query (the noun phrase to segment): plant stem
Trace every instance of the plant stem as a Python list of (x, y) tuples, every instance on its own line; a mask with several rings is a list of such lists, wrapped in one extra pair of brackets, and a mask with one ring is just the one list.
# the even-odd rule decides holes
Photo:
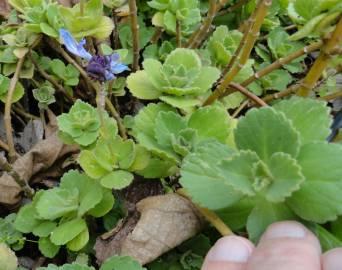
[(182, 46), (182, 35), (181, 30), (182, 32), (181, 25), (181, 24), (179, 20), (176, 20), (176, 43), (178, 48), (181, 48)]
[(84, 16), (84, 10), (85, 0), (80, 0), (79, 4), (80, 10), (80, 16)]
[[(225, 236), (234, 235), (234, 234), (230, 228), (212, 211), (206, 208), (201, 207), (197, 205), (195, 205), (198, 210), (205, 218), (209, 223), (213, 225), (222, 236)], [(185, 198), (191, 201), (191, 200), (187, 194), (186, 194), (185, 190), (181, 188), (176, 191), (176, 193)]]
[(251, 100), (255, 102), (257, 104), (261, 106), (269, 106), (264, 101), (257, 96), (251, 92), (249, 91), (244, 87), (239, 84), (231, 82), (229, 86), (233, 88), (241, 93)]
[(281, 67), (286, 64), (290, 63), (295, 59), (305, 54), (311, 53), (312, 52), (318, 49), (323, 45), (323, 41), (318, 41), (314, 43), (294, 52), (283, 58), (281, 58), (269, 65), (257, 72), (241, 83), (242, 86), (246, 86), (248, 85), (257, 79), (258, 79), (264, 76)]
[(156, 27), (155, 32), (151, 39), (150, 38), (150, 43), (152, 44), (156, 44), (161, 37), (164, 30), (162, 27)]
[(339, 46), (342, 39), (342, 16), (341, 16), (330, 38), (323, 47), (319, 56), (315, 61), (313, 65), (302, 82), (297, 94), (304, 97), (308, 96), (321, 76), (323, 72), (327, 66), (331, 57), (331, 54), (334, 49)]
[(135, 71), (139, 70), (139, 49), (140, 51), (139, 44), (139, 28), (137, 16), (137, 11), (136, 0), (130, 0), (128, 1), (129, 5), (130, 15), (131, 27), (133, 42), (133, 63), (132, 70)]
[(206, 34), (209, 30), (217, 11), (217, 0), (209, 0), (209, 9), (206, 17), (203, 23), (190, 37), (186, 46), (188, 48), (194, 49), (198, 47), (202, 42)]
[(32, 55), (32, 54), (31, 50), (29, 53), (29, 57), (31, 61), (34, 65), (37, 70), (41, 75), (42, 77), (48, 81), (62, 94), (67, 97), (68, 100), (72, 102), (76, 100), (69, 94), (67, 92), (62, 85), (59, 84), (55, 79), (42, 69)]
[(8, 152), (9, 150), (9, 148), (7, 144), (0, 139), (0, 148), (1, 148)]
[(17, 172), (13, 170), (12, 166), (9, 164), (5, 158), (0, 156), (0, 169), (7, 172), (15, 181), (22, 189), (27, 197), (29, 198), (33, 198), (34, 194), (34, 190), (29, 186), (27, 182), (22, 179), (21, 178)]
[(243, 67), (247, 61), (252, 50), (255, 42), (259, 34), (260, 29), (265, 17), (266, 17), (269, 6), (272, 4), (272, 0), (261, 0), (260, 4), (257, 9), (255, 13), (255, 21), (251, 29), (248, 34), (246, 39), (246, 43), (243, 48), (237, 64), (233, 66), (231, 70), (227, 74), (219, 85), (204, 103), (203, 106), (211, 104), (224, 93), (227, 87)]
[(342, 89), (340, 89), (340, 90), (333, 93), (319, 98), (319, 100), (323, 100), (328, 101), (333, 100), (339, 97), (342, 97)]
[(297, 84), (289, 86), (287, 89), (286, 89), (282, 91), (272, 94), (266, 96), (262, 98), (263, 101), (267, 103), (268, 103), (274, 100), (285, 97), (297, 91), (300, 86), (300, 85)]
[(13, 95), (16, 85), (18, 81), (20, 72), (25, 59), (25, 56), (21, 58), (20, 57), (17, 63), (15, 72), (12, 78), (11, 79), (7, 95), (5, 107), (4, 118), (7, 142), (9, 149), (9, 159), (12, 163), (15, 159), (15, 152), (13, 136), (12, 132), (11, 117), (11, 108)]
[(119, 25), (117, 15), (115, 11), (115, 9), (113, 9), (112, 16), (113, 16), (114, 28), (113, 32), (114, 44), (114, 49), (119, 49), (120, 45), (119, 31), (118, 30)]
[[(71, 64), (78, 70), (83, 78), (84, 78), (88, 85), (90, 85), (93, 90), (96, 94), (100, 91), (99, 86), (98, 84), (97, 84), (89, 78), (85, 70), (69, 55), (66, 51), (61, 48), (59, 44), (57, 45), (54, 41), (49, 39), (48, 41), (51, 45), (53, 49), (54, 49), (58, 52)], [(125, 139), (127, 139), (127, 133), (125, 127), (122, 122), (122, 120), (119, 114), (109, 99), (106, 96), (105, 100), (105, 104), (112, 115), (117, 122), (119, 131), (121, 136)]]
[(218, 12), (216, 16), (220, 16), (224, 15), (228, 13), (234, 12), (237, 9), (241, 7), (249, 1), (250, 0), (241, 0), (235, 3), (235, 4), (231, 6), (226, 9), (219, 12)]

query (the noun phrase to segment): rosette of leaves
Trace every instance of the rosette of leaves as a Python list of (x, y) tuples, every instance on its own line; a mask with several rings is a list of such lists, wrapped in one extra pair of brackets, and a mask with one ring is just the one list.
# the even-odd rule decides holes
[(198, 0), (153, 0), (148, 2), (148, 5), (154, 9), (159, 11), (153, 16), (152, 21), (153, 25), (158, 27), (162, 27), (170, 33), (175, 34), (176, 30), (177, 20), (181, 26), (181, 30), (184, 35), (190, 34), (201, 20), (200, 5)]
[(278, 103), (272, 108), (268, 107), (250, 110), (245, 117), (240, 119), (234, 133), (237, 149), (230, 148), (219, 142), (204, 143), (193, 153), (187, 156), (182, 164), (180, 182), (195, 202), (205, 207), (215, 210), (227, 208), (222, 213), (227, 217), (231, 216), (238, 212), (244, 213), (234, 220), (239, 223), (240, 228), (246, 225), (251, 239), (256, 240), (267, 226), (271, 223), (279, 220), (294, 219), (302, 219), (313, 222), (322, 223), (335, 219), (342, 214), (342, 169), (339, 165), (342, 161), (342, 145), (326, 143), (326, 139), (330, 132), (331, 119), (329, 113), (329, 109), (324, 102), (300, 98), (293, 98)]
[(25, 23), (25, 27), (31, 31), (37, 33), (43, 33), (48, 36), (55, 38), (58, 38), (59, 35), (58, 32), (60, 28), (64, 27), (64, 23), (61, 15), (59, 11), (60, 4), (56, 3), (50, 3), (43, 1), (42, 5), (36, 6), (30, 8), (26, 8), (23, 13), (20, 17), (24, 19)]
[(104, 39), (108, 37), (111, 33), (114, 27), (114, 24), (111, 18), (103, 15), (103, 5), (102, 0), (90, 0), (84, 3), (83, 14), (81, 14), (80, 7), (79, 3), (70, 8), (62, 6), (59, 6), (59, 11), (62, 17), (65, 24), (65, 28), (69, 30), (74, 38), (82, 38), (87, 36), (91, 36), (98, 39)]
[(160, 46), (157, 44), (152, 44), (146, 47), (143, 54), (145, 60), (146, 59), (151, 58), (163, 61), (165, 61), (165, 60), (170, 53), (176, 48), (175, 44), (174, 44), (167, 40), (165, 40)]
[(312, 0), (308, 1), (304, 0), (291, 0), (288, 6), (288, 14), (294, 23), (299, 26), (299, 30), (290, 37), (291, 40), (297, 40), (302, 39), (306, 37), (316, 37), (330, 30), (331, 26), (337, 21), (341, 13), (342, 9), (342, 4), (340, 0)]
[(54, 97), (55, 90), (50, 83), (44, 83), (40, 88), (34, 89), (32, 90), (34, 98), (38, 101), (38, 105), (40, 109), (44, 110), (48, 108), (48, 106), (56, 101), (55, 96)]
[(32, 233), (39, 238), (39, 250), (47, 257), (52, 258), (58, 253), (60, 246), (66, 245), (69, 250), (73, 251), (77, 251), (81, 249), (88, 243), (89, 237), (89, 232), (85, 217), (90, 216), (101, 217), (110, 211), (114, 203), (114, 198), (110, 190), (104, 188), (91, 178), (74, 170), (71, 170), (63, 175), (59, 187), (47, 190), (40, 190), (34, 197), (32, 203), (26, 205), (20, 209), (14, 224), (16, 229), (24, 233)]
[[(7, 77), (1, 74), (0, 75), (0, 100), (4, 103), (6, 102), (8, 90), (10, 85), (10, 81), (12, 81)], [(20, 100), (24, 94), (25, 92), (24, 88), (20, 82), (17, 82), (14, 92), (13, 91), (12, 103), (14, 103)]]
[(139, 143), (154, 154), (165, 160), (171, 161), (175, 164), (180, 164), (184, 156), (193, 151), (201, 141), (211, 139), (215, 139), (223, 144), (228, 142), (232, 124), (232, 121), (224, 108), (218, 104), (201, 108), (189, 115), (185, 116), (180, 115), (175, 109), (168, 105), (163, 103), (150, 104), (141, 110), (134, 120), (132, 129), (132, 133)]
[(210, 54), (211, 58), (213, 64), (221, 69), (227, 66), (234, 53), (239, 45), (242, 38), (243, 34), (237, 30), (229, 30), (227, 26), (223, 25), (217, 27), (210, 38), (206, 46), (206, 50), (208, 50)]
[(57, 117), (60, 138), (66, 143), (71, 144), (78, 144), (83, 147), (88, 146), (92, 144), (96, 141), (100, 134), (100, 118), (97, 110), (89, 104), (78, 99), (71, 108), (69, 113), (64, 113)]
[(127, 79), (127, 84), (129, 89), (134, 96), (138, 98), (148, 100), (159, 99), (175, 107), (184, 109), (201, 104), (204, 98), (208, 93), (214, 82), (219, 78), (220, 72), (217, 68), (208, 66), (203, 66), (199, 57), (194, 50), (189, 49), (179, 48), (170, 53), (163, 64), (157, 60), (153, 59), (148, 59), (143, 62), (144, 69), (131, 74)]
[(22, 233), (15, 229), (14, 224), (15, 219), (17, 214), (13, 213), (4, 218), (0, 218), (0, 243), (4, 243), (10, 247), (14, 250), (19, 250), (23, 248), (25, 242), (25, 238), (23, 237)]

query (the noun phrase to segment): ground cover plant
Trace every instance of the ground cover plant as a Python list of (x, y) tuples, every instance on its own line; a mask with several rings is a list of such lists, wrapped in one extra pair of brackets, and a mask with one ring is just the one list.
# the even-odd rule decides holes
[(1, 24), (0, 31), (0, 262), (4, 269), (123, 270), (200, 270), (206, 252), (220, 236), (234, 234), (245, 236), (256, 243), (269, 224), (282, 220), (296, 220), (308, 226), (319, 238), (325, 251), (342, 245), (342, 141), (340, 133), (342, 109), (342, 4), (340, 0), (97, 0), (9, 0), (0, 5)]

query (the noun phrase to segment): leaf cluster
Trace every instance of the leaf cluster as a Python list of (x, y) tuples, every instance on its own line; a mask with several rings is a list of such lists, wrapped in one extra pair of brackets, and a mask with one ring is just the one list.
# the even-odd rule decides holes
[(110, 211), (114, 203), (114, 198), (110, 190), (104, 188), (91, 178), (74, 170), (71, 170), (63, 175), (59, 186), (48, 190), (41, 190), (37, 192), (31, 203), (24, 206), (19, 211), (14, 224), (16, 229), (24, 233), (32, 233), (39, 238), (39, 249), (45, 256), (51, 258), (55, 256), (62, 245), (66, 245), (69, 250), (76, 251), (80, 250), (88, 243), (89, 237), (89, 232), (86, 220), (86, 216), (101, 217)]
[(211, 209), (231, 208), (226, 211), (231, 211), (242, 202), (247, 200), (251, 201), (245, 220), (245, 224), (252, 239), (257, 239), (267, 225), (277, 220), (300, 218), (306, 220), (321, 223), (336, 219), (342, 212), (340, 197), (342, 173), (338, 166), (342, 150), (340, 145), (326, 143), (325, 140), (328, 135), (331, 121), (326, 103), (297, 97), (277, 103), (273, 108), (252, 109), (244, 117), (240, 119), (234, 133), (235, 141), (237, 149), (230, 148), (223, 144), (216, 142), (204, 143), (184, 159), (181, 170), (181, 183), (195, 202)]

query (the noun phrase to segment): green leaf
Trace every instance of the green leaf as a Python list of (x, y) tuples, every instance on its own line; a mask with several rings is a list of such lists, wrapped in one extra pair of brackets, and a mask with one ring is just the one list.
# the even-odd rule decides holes
[(286, 197), (289, 197), (295, 191), (299, 189), (301, 184), (304, 182), (305, 178), (302, 174), (301, 168), (295, 160), (290, 155), (283, 153), (274, 153), (271, 157), (268, 163), (268, 166), (272, 177), (270, 185), (267, 187), (265, 196), (268, 201), (276, 203), (284, 201)]
[(113, 141), (113, 145), (112, 148), (115, 154), (118, 158), (119, 167), (122, 169), (128, 169), (133, 163), (136, 155), (136, 151), (134, 141), (130, 139), (126, 140), (122, 140), (122, 139), (118, 137)]
[(331, 230), (334, 235), (335, 236), (342, 241), (342, 217), (339, 217), (339, 218), (331, 223)]
[[(78, 160), (78, 161), (80, 165), (87, 175), (94, 179), (98, 179), (107, 174), (110, 170), (107, 169), (100, 165), (96, 158), (96, 157), (92, 151), (87, 150), (83, 150), (80, 154)], [(104, 157), (108, 157), (108, 154), (107, 156)]]
[(272, 154), (279, 152), (287, 153), (294, 157), (298, 154), (300, 143), (299, 133), (294, 128), (291, 122), (287, 119), (283, 113), (278, 112), (271, 108), (267, 107), (268, 108), (254, 109), (250, 110), (239, 122), (235, 131), (235, 136), (237, 147), (242, 150), (251, 150), (256, 152), (261, 159), (266, 161), (270, 158)]
[(207, 106), (199, 109), (194, 112), (190, 117), (188, 121), (188, 127), (195, 129), (200, 140), (212, 138), (216, 139), (221, 142), (225, 143), (227, 139), (231, 129), (231, 119), (229, 115), (224, 108), (218, 105), (213, 105), (211, 106)]
[(200, 145), (194, 153), (188, 155), (183, 161), (181, 169), (181, 175), (180, 182), (194, 202), (204, 207), (215, 210), (228, 207), (242, 198), (241, 193), (235, 191), (231, 186), (226, 184), (226, 180), (218, 166), (219, 162), (223, 159), (230, 158), (234, 151), (225, 145), (215, 141), (209, 141)]
[(51, 232), (55, 229), (57, 225), (56, 222), (49, 221), (45, 221), (41, 223), (38, 226), (33, 229), (32, 233), (37, 236), (41, 237), (45, 237), (49, 236)]
[(144, 99), (149, 100), (158, 99), (161, 94), (154, 86), (150, 80), (149, 79), (147, 72), (143, 70), (144, 71), (138, 71), (135, 73), (130, 74), (127, 79), (127, 86), (131, 92), (134, 96), (140, 99)]
[(110, 173), (101, 179), (101, 185), (107, 188), (113, 189), (117, 189), (119, 190), (124, 188), (131, 184), (134, 178), (134, 176), (132, 173), (122, 170), (118, 170)]
[(82, 249), (88, 243), (89, 239), (89, 232), (87, 226), (84, 230), (73, 239), (67, 243), (67, 246), (69, 250), (74, 251), (78, 251)]
[[(0, 100), (4, 103), (6, 103), (8, 90), (10, 85), (10, 79), (7, 77), (0, 74)], [(25, 91), (23, 85), (19, 82), (17, 82), (15, 89), (13, 93), (12, 99), (12, 103), (14, 103), (18, 101), (22, 98), (25, 93)]]
[(329, 136), (330, 132), (330, 128), (332, 121), (330, 114), (330, 110), (326, 103), (326, 102), (316, 100), (307, 98), (293, 97), (292, 99), (286, 100), (281, 101), (273, 106), (276, 110), (284, 113), (287, 118), (291, 120), (293, 125), (300, 135), (301, 141), (304, 144), (314, 141), (324, 141)]
[(55, 229), (53, 231), (51, 234), (50, 238), (52, 243), (56, 245), (64, 245), (73, 239), (83, 231), (87, 229), (87, 225), (84, 219), (78, 218), (65, 222), (61, 224)]
[(342, 241), (339, 239), (333, 234), (327, 230), (323, 227), (317, 224), (314, 224), (314, 228), (313, 230), (320, 242), (322, 249), (323, 252), (326, 252), (332, 249), (337, 248), (341, 248), (342, 246)]
[(109, 258), (101, 265), (100, 270), (146, 270), (146, 268), (144, 268), (136, 261), (130, 257), (126, 256), (114, 256)]
[(111, 190), (110, 190), (103, 188), (102, 194), (103, 194), (102, 200), (93, 208), (89, 211), (86, 213), (88, 214), (95, 217), (101, 217), (107, 214), (113, 207), (115, 200)]
[(308, 143), (302, 147), (298, 156), (297, 160), (302, 169), (302, 172), (306, 179), (299, 190), (293, 193), (291, 197), (287, 199), (287, 203), (297, 215), (306, 220), (313, 221), (319, 223), (323, 223), (327, 221), (335, 220), (337, 216), (342, 214), (342, 199), (341, 195), (342, 189), (342, 168), (340, 165), (342, 161), (342, 146), (335, 144), (330, 144), (323, 142), (317, 142), (313, 143)]
[(176, 112), (169, 111), (171, 112), (160, 112), (155, 120), (154, 134), (157, 141), (160, 145), (167, 146), (171, 145), (172, 141), (173, 138), (177, 137), (178, 133), (182, 130), (184, 130), (187, 126), (185, 119), (183, 119), (180, 115), (175, 113)]
[(14, 224), (15, 228), (21, 232), (25, 233), (29, 233), (33, 231), (42, 221), (38, 218), (36, 210), (34, 205), (33, 204), (29, 204), (20, 208), (15, 221)]
[(255, 191), (253, 188), (252, 184), (254, 180), (254, 176), (252, 170), (253, 165), (260, 160), (255, 152), (249, 151), (240, 151), (239, 153), (235, 154), (228, 159), (222, 160), (220, 167), (224, 176), (226, 180), (227, 185), (231, 185), (234, 189), (246, 195), (252, 196), (255, 195)]
[(247, 231), (249, 235), (249, 239), (253, 241), (253, 242), (257, 242), (268, 226), (275, 222), (279, 221), (288, 220), (295, 220), (296, 218), (292, 212), (286, 205), (282, 204), (274, 204), (269, 202), (263, 201), (259, 201), (253, 209), (248, 218), (247, 225)]
[(49, 237), (41, 237), (38, 242), (38, 245), (39, 249), (45, 257), (52, 258), (54, 258), (57, 254), (59, 252), (60, 246), (56, 245), (52, 243)]
[(294, 2), (294, 6), (297, 13), (306, 20), (309, 20), (315, 16), (320, 12), (321, 2), (323, 1), (319, 0), (297, 0), (295, 1)]
[(76, 211), (78, 208), (78, 199), (79, 193), (77, 189), (66, 190), (66, 189), (56, 188), (44, 191), (40, 198), (38, 199), (36, 207), (37, 212), (40, 217), (45, 219), (52, 220), (56, 219), (72, 212)]
[(78, 189), (79, 198), (78, 215), (80, 217), (84, 215), (88, 211), (96, 206), (102, 199), (102, 190), (101, 186), (97, 182), (83, 174), (81, 174), (75, 170), (71, 170), (64, 174), (61, 180), (60, 187), (67, 190)]

